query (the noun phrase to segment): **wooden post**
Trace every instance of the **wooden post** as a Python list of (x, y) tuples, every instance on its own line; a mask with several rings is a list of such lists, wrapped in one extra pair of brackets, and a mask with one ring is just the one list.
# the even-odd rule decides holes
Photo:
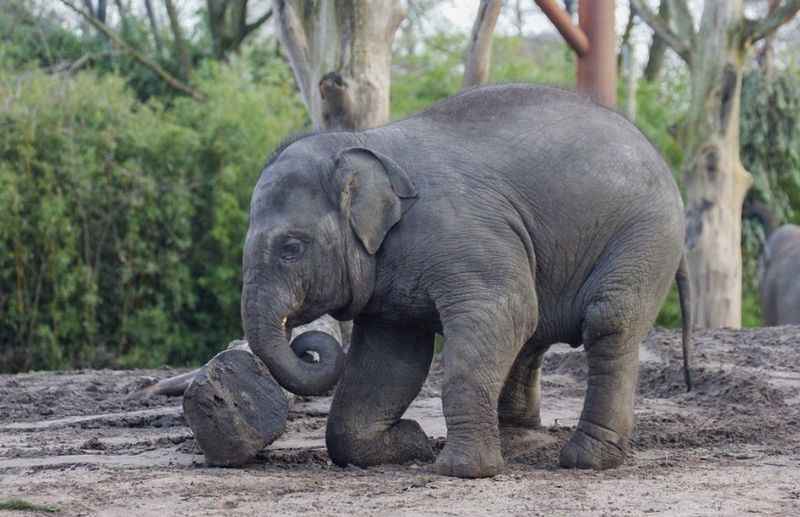
[(615, 20), (614, 16), (615, 8), (615, 0), (594, 0), (579, 2), (579, 25), (589, 41), (589, 50), (584, 56), (580, 56), (577, 63), (577, 90), (592, 97), (598, 103), (608, 107), (614, 107), (616, 103), (616, 53)]
[(548, 17), (565, 40), (577, 55), (577, 91), (587, 95), (600, 104), (613, 108), (616, 104), (616, 62), (614, 22), (615, 0), (592, 0), (579, 3), (579, 28), (572, 23), (570, 15), (552, 0), (534, 0)]

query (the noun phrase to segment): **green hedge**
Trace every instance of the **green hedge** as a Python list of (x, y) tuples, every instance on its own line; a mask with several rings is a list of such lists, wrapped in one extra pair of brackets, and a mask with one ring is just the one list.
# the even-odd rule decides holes
[(195, 85), (209, 96), (205, 104), (179, 98), (167, 109), (156, 101), (142, 105), (119, 77), (83, 72), (73, 78), (34, 71), (0, 74), (0, 284), (0, 371), (108, 366), (180, 364), (205, 360), (230, 339), (240, 335), (239, 294), (241, 252), (250, 195), (267, 152), (306, 123), (304, 108), (294, 92), (289, 70), (277, 58), (266, 75), (255, 82), (245, 64), (226, 66), (209, 65), (198, 72)]

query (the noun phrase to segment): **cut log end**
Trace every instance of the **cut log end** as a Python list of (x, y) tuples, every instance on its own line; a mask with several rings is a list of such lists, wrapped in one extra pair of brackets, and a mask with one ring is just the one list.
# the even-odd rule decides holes
[(250, 353), (240, 349), (229, 349), (216, 355), (195, 378), (184, 393), (183, 406), (185, 417), (191, 428), (195, 438), (209, 465), (230, 467), (243, 465), (252, 462), (258, 453), (274, 441), (284, 432), (288, 415), (288, 400), (283, 390), (272, 377), (263, 363)]

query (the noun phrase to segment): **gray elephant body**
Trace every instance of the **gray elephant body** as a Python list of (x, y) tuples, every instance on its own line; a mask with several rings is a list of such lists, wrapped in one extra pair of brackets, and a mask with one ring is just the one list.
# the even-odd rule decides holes
[[(574, 94), (554, 88), (508, 85), (474, 89), (446, 100), (416, 116), (375, 129), (354, 133), (329, 133), (306, 136), (278, 151), (265, 169), (253, 195), (244, 266), (243, 319), (250, 344), (285, 388), (317, 393), (340, 373), (324, 364), (337, 359), (323, 350), (316, 365), (298, 359), (305, 346), (294, 341), (295, 355), (287, 352), (285, 329), (329, 313), (340, 319), (355, 319), (351, 347), (333, 401), (327, 428), (327, 447), (335, 464), (369, 465), (433, 458), (428, 441), (416, 422), (400, 419), (427, 376), (436, 331), (445, 336), (443, 406), (448, 430), (447, 443), (437, 460), (437, 472), (464, 477), (494, 476), (502, 466), (501, 433), (539, 426), (539, 380), (542, 355), (556, 341), (585, 347), (589, 364), (588, 390), (578, 428), (560, 455), (562, 466), (606, 469), (620, 464), (629, 448), (638, 371), (638, 347), (652, 324), (676, 274), (685, 303), (684, 217), (680, 195), (668, 167), (643, 135), (623, 117)], [(326, 382), (305, 382), (313, 376)]]
[(795, 324), (800, 326), (800, 226), (788, 224), (780, 227), (770, 234), (761, 257), (760, 293), (763, 323), (770, 326)]

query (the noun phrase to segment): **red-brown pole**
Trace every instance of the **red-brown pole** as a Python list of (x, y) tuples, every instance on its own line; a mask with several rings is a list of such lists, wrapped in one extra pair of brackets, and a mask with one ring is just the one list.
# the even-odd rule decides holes
[(592, 97), (598, 103), (608, 107), (616, 107), (616, 66), (615, 5), (615, 0), (584, 0), (579, 3), (579, 26), (586, 35), (589, 42), (589, 48), (586, 54), (578, 59), (577, 68), (577, 90)]
[(586, 34), (572, 23), (571, 16), (559, 5), (553, 0), (535, 0), (535, 2), (550, 20), (561, 35), (579, 57), (587, 54), (589, 50), (589, 41)]

